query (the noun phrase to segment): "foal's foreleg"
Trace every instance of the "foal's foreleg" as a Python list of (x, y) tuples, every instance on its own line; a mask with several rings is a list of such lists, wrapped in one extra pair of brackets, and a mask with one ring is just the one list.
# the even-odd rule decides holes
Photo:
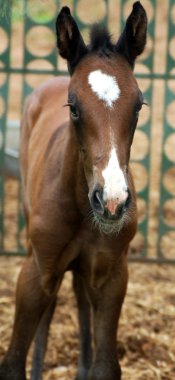
[(34, 346), (34, 349), (32, 361), (32, 367), (31, 380), (41, 380), (42, 378), (42, 371), (44, 358), (47, 346), (48, 335), (49, 331), (50, 324), (52, 319), (56, 304), (56, 296), (55, 298), (51, 303), (45, 312), (41, 320), (37, 329)]
[(117, 357), (116, 338), (119, 317), (126, 290), (127, 282), (127, 268), (126, 264), (122, 265), (120, 264), (116, 269), (112, 271), (110, 276), (104, 284), (98, 288), (92, 287), (89, 288), (89, 292), (93, 306), (94, 322), (94, 329), (95, 351), (94, 362), (91, 368), (88, 376), (88, 380), (121, 380), (121, 372)]
[(52, 298), (45, 293), (41, 285), (39, 270), (32, 255), (26, 259), (18, 280), (16, 295), (16, 307), (15, 320), (12, 337), (8, 351), (0, 367), (0, 380), (26, 380), (25, 370), (26, 358), (28, 350), (40, 320), (44, 312), (50, 303)]
[(74, 272), (73, 283), (74, 291), (76, 296), (78, 309), (78, 314), (80, 333), (80, 355), (79, 359), (78, 372), (75, 380), (86, 380), (87, 378), (88, 371), (91, 365), (92, 358), (91, 339), (91, 329), (90, 318), (91, 320), (90, 311), (90, 305), (88, 300), (87, 295), (82, 278), (78, 274)]

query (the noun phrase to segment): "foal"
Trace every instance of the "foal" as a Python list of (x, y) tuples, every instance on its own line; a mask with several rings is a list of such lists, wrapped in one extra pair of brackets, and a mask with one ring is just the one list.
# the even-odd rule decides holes
[[(55, 305), (57, 292), (62, 281), (65, 271), (71, 269), (74, 274), (74, 287), (78, 305), (80, 328), (80, 346), (81, 350), (77, 380), (121, 380), (121, 370), (117, 359), (116, 344), (116, 333), (119, 317), (127, 286), (127, 256), (128, 246), (136, 231), (137, 218), (135, 192), (131, 173), (129, 167), (130, 150), (143, 98), (132, 72), (136, 57), (143, 51), (146, 40), (147, 19), (146, 13), (138, 0), (126, 22), (124, 31), (116, 44), (112, 44), (108, 32), (96, 26), (92, 28), (89, 46), (86, 46), (68, 7), (63, 7), (58, 16), (56, 26), (58, 50), (61, 56), (66, 59), (71, 77), (70, 81), (66, 78), (53, 78), (35, 91), (28, 100), (22, 122), (21, 135), (21, 162), (22, 170), (23, 202), (28, 231), (28, 254), (19, 277), (17, 286), (15, 322), (11, 341), (8, 351), (0, 368), (0, 380), (26, 380), (25, 370), (27, 351), (36, 333), (36, 343), (32, 380), (41, 380), (42, 363), (46, 344), (48, 329)], [(90, 306), (93, 313), (93, 327), (94, 349), (93, 355), (91, 347)]]

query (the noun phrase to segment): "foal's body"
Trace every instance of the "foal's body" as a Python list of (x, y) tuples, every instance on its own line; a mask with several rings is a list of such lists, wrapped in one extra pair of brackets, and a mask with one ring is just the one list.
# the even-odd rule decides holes
[[(23, 141), (21, 155), (24, 186), (24, 203), (27, 216), (29, 220), (29, 232), (34, 244), (36, 234), (35, 250), (39, 246), (39, 254), (40, 266), (46, 265), (46, 274), (43, 267), (45, 281), (53, 276), (53, 269), (56, 275), (63, 275), (69, 264), (83, 252), (83, 261), (86, 253), (93, 256), (94, 266), (97, 258), (101, 261), (107, 253), (107, 260), (114, 255), (115, 260), (120, 260), (123, 251), (127, 251), (128, 245), (135, 233), (137, 220), (134, 189), (131, 175), (129, 175), (129, 186), (133, 196), (132, 207), (128, 216), (129, 221), (119, 234), (109, 235), (100, 233), (88, 214), (89, 210), (89, 201), (87, 195), (88, 190), (83, 167), (81, 163), (81, 154), (77, 145), (75, 133), (69, 125), (69, 113), (67, 107), (63, 107), (67, 100), (69, 78), (55, 78), (48, 81), (45, 85), (40, 87), (31, 97), (28, 102), (27, 113), (24, 118), (25, 122), (22, 126), (22, 137)], [(53, 253), (48, 255), (49, 264), (42, 257), (46, 252)], [(26, 158), (26, 148), (29, 152), (27, 165)], [(48, 287), (48, 293), (53, 292)], [(122, 233), (124, 239), (120, 238)], [(30, 135), (26, 136), (29, 130)]]
[[(21, 153), (24, 191), (24, 204), (25, 212), (29, 221), (29, 232), (34, 248), (30, 257), (33, 276), (29, 281), (36, 281), (35, 277), (39, 267), (41, 281), (45, 292), (51, 297), (55, 292), (55, 287), (59, 286), (66, 270), (70, 268), (74, 270), (74, 276), (78, 275), (81, 288), (85, 287), (88, 298), (95, 307), (97, 303), (99, 310), (96, 316), (96, 334), (101, 336), (97, 341), (105, 361), (113, 361), (112, 355), (116, 356), (116, 340), (115, 333), (122, 303), (125, 295), (127, 283), (127, 252), (129, 243), (135, 233), (137, 220), (134, 189), (131, 174), (129, 174), (129, 186), (133, 196), (130, 220), (123, 228), (119, 234), (108, 235), (101, 233), (93, 223), (89, 214), (89, 201), (87, 197), (87, 186), (83, 166), (81, 162), (81, 154), (76, 143), (76, 136), (68, 121), (69, 115), (67, 107), (62, 107), (67, 101), (69, 78), (55, 78), (50, 80), (33, 93), (28, 102), (22, 125), (22, 149)], [(29, 264), (23, 274), (24, 278), (19, 287), (25, 288)], [(117, 310), (113, 317), (114, 298)], [(109, 327), (109, 320), (114, 317), (115, 321)], [(26, 162), (26, 149), (28, 153), (28, 162)], [(84, 321), (87, 322), (87, 314)], [(110, 352), (112, 346), (114, 351)], [(38, 268), (36, 264), (37, 257)]]
[[(90, 53), (85, 45), (74, 21), (71, 17), (68, 9), (64, 7), (57, 20), (58, 47), (62, 56), (68, 60), (69, 71), (73, 75), (70, 81), (66, 78), (54, 78), (38, 89), (31, 95), (27, 103), (22, 123), (21, 134), (21, 158), (24, 212), (26, 217), (29, 238), (28, 245), (28, 256), (18, 280), (15, 326), (9, 350), (0, 369), (0, 380), (25, 380), (25, 364), (27, 352), (38, 326), (38, 342), (42, 343), (39, 354), (35, 353), (35, 361), (39, 360), (39, 367), (34, 363), (33, 380), (40, 380), (42, 359), (46, 343), (47, 329), (53, 312), (57, 292), (66, 270), (71, 269), (74, 274), (74, 285), (79, 311), (81, 353), (77, 380), (119, 380), (121, 376), (116, 349), (116, 331), (127, 284), (127, 256), (128, 246), (136, 231), (137, 219), (134, 185), (128, 164), (131, 145), (139, 111), (143, 102), (135, 79), (131, 67), (136, 56), (143, 50), (145, 43), (146, 17), (143, 8), (137, 2), (128, 22), (128, 29), (133, 28), (134, 37), (138, 30), (139, 39), (131, 47), (136, 50), (126, 60), (125, 51), (127, 44), (127, 29), (115, 49), (109, 41), (109, 36), (105, 34), (103, 40), (99, 34), (98, 38), (104, 47), (99, 52), (95, 38)], [(91, 350), (90, 305), (93, 311), (93, 319), (95, 351), (93, 356)], [(71, 112), (65, 106), (67, 102)], [(103, 82), (101, 87), (98, 77)]]

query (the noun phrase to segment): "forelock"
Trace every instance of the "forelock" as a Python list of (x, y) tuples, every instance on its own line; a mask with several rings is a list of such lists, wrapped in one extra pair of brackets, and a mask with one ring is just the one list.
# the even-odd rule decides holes
[(111, 36), (109, 33), (108, 29), (104, 27), (103, 28), (97, 24), (94, 24), (91, 29), (90, 34), (90, 40), (89, 51), (98, 53), (100, 55), (109, 55), (115, 51), (115, 47), (112, 43), (111, 40)]

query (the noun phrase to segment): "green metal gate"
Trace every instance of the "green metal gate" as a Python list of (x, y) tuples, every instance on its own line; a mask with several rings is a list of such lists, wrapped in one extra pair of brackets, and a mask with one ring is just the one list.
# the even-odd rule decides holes
[[(65, 62), (57, 56), (55, 45), (55, 17), (60, 7), (66, 4), (70, 7), (77, 20), (86, 40), (90, 23), (100, 20), (102, 24), (108, 24), (115, 38), (119, 35), (126, 17), (131, 9), (133, 1), (119, 0), (74, 0), (70, 1), (42, 0), (0, 0), (0, 175), (0, 254), (23, 254), (25, 250), (25, 231), (20, 200), (20, 181), (16, 178), (18, 158), (19, 122), (23, 100), (37, 84), (43, 82), (48, 76), (66, 74)], [(175, 263), (175, 0), (143, 0), (142, 3), (147, 10), (149, 21), (148, 41), (146, 50), (136, 65), (135, 72), (141, 89), (150, 106), (143, 109), (138, 126), (132, 151), (132, 167), (138, 196), (139, 226), (138, 232), (132, 244), (130, 256), (132, 260), (142, 260), (152, 262), (162, 262)]]

